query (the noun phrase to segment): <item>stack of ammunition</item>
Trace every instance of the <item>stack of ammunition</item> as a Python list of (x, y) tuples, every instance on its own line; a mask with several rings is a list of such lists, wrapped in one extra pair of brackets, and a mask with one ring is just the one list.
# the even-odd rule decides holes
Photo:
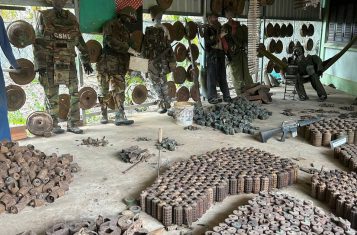
[(357, 145), (355, 144), (345, 144), (345, 145), (338, 147), (334, 149), (334, 157), (340, 160), (345, 166), (349, 167), (350, 170), (353, 171), (357, 172)]
[[(109, 235), (107, 234), (115, 235), (119, 235), (123, 234), (127, 235), (138, 234), (146, 234), (149, 232), (147, 230), (142, 228), (142, 219), (137, 215), (130, 211), (123, 211), (118, 218), (104, 218), (100, 216), (95, 220), (97, 221), (86, 220), (67, 223), (60, 223), (53, 226), (46, 230), (46, 235), (84, 235), (88, 234)], [(19, 235), (36, 235), (36, 233), (32, 231), (29, 231), (18, 234)]]
[(356, 197), (357, 179), (357, 175), (355, 172), (349, 173), (343, 171), (335, 170), (329, 171), (323, 171), (318, 174), (313, 175), (312, 180), (312, 187), (311, 196), (321, 201), (325, 201), (331, 209), (335, 212), (336, 216), (341, 217), (349, 221), (350, 221), (351, 227), (355, 229), (357, 228), (357, 201)]
[(160, 142), (162, 143), (157, 143), (157, 145), (156, 145), (158, 149), (161, 148), (163, 148), (170, 151), (175, 151), (177, 146), (179, 145), (176, 140), (167, 138), (165, 138)]
[(248, 201), (248, 205), (241, 206), (226, 218), (223, 222), (212, 228), (213, 231), (209, 231), (204, 234), (208, 235), (231, 234), (319, 234), (356, 234), (349, 226), (349, 222), (335, 217), (328, 216), (322, 209), (313, 206), (312, 201), (302, 201), (286, 194), (261, 192), (260, 195)]
[(43, 206), (46, 202), (52, 203), (58, 198), (64, 195), (69, 189), (69, 184), (73, 181), (73, 177), (72, 173), (78, 172), (80, 169), (77, 163), (73, 163), (73, 156), (68, 154), (57, 156), (57, 154), (47, 155), (40, 151), (35, 149), (33, 145), (21, 146), (13, 142), (4, 142), (0, 144), (0, 213), (7, 211), (15, 214), (22, 210), (28, 205), (35, 207)]
[(229, 195), (234, 195), (242, 193), (258, 193), (261, 191), (268, 191), (288, 186), (294, 184), (297, 180), (298, 170), (298, 166), (289, 159), (280, 158), (272, 154), (253, 148), (243, 149), (223, 148), (198, 156), (194, 155), (188, 160), (176, 162), (148, 188), (142, 192), (140, 198), (142, 210), (151, 215), (160, 221), (167, 227), (173, 225), (190, 225), (197, 220), (216, 202), (221, 202)]
[(269, 118), (272, 114), (271, 112), (253, 103), (242, 97), (237, 97), (239, 98), (234, 99), (232, 103), (227, 104), (223, 104), (212, 106), (206, 109), (199, 106), (195, 106), (194, 116), (194, 120), (198, 125), (212, 127), (216, 129), (220, 130), (226, 134), (234, 135), (235, 133), (239, 133), (256, 134), (258, 128), (252, 126), (251, 124), (254, 119), (258, 119), (265, 120)]
[(329, 146), (331, 141), (334, 140), (341, 138), (339, 137), (347, 136), (348, 140), (348, 144), (357, 143), (357, 122), (354, 120), (336, 118), (330, 119), (322, 120), (313, 124), (304, 127), (299, 130), (300, 135), (304, 136), (305, 139), (315, 146)]

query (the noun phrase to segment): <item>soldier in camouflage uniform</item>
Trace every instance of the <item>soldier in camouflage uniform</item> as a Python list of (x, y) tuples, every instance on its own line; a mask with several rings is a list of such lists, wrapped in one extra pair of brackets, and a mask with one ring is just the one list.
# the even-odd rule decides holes
[(142, 53), (141, 53), (144, 58), (149, 59), (149, 77), (153, 84), (153, 86), (160, 100), (158, 113), (166, 113), (170, 106), (171, 99), (168, 93), (168, 88), (166, 75), (173, 71), (176, 67), (176, 59), (168, 39), (170, 36), (167, 29), (161, 24), (161, 21), (163, 13), (162, 9), (156, 5), (149, 9), (152, 19), (155, 23), (155, 25), (146, 28), (145, 35), (143, 41), (142, 49)]
[(248, 39), (248, 33), (245, 27), (242, 26), (239, 21), (235, 21), (234, 18), (235, 14), (232, 7), (225, 9), (225, 15), (228, 20), (228, 22), (222, 27), (226, 28), (230, 28), (228, 37), (232, 39), (228, 41), (228, 46), (229, 50), (228, 52), (229, 56), (229, 60), (228, 73), (232, 80), (237, 95), (241, 94), (244, 87), (253, 83), (252, 77), (250, 75), (248, 67), (247, 47)]
[(321, 74), (317, 74), (322, 65), (322, 59), (316, 55), (312, 55), (304, 56), (304, 49), (302, 45), (298, 45), (294, 47), (294, 55), (289, 64), (293, 65), (297, 65), (298, 68), (297, 73), (297, 78), (295, 86), (298, 95), (301, 101), (310, 99), (307, 95), (304, 87), (304, 83), (310, 81), (312, 86), (316, 91), (318, 95), (320, 101), (325, 101), (327, 98), (327, 94), (320, 80)]
[(135, 121), (127, 119), (124, 111), (125, 91), (125, 76), (128, 70), (130, 58), (130, 54), (138, 54), (130, 46), (130, 33), (124, 24), (136, 21), (136, 13), (134, 9), (130, 7), (122, 9), (118, 18), (107, 22), (103, 28), (103, 52), (97, 64), (99, 89), (99, 101), (101, 105), (102, 115), (101, 123), (104, 124), (108, 123), (107, 107), (110, 100), (113, 99), (115, 104), (115, 109), (117, 110), (115, 122), (116, 125), (131, 125)]
[(76, 17), (69, 11), (63, 9), (68, 0), (52, 0), (53, 8), (48, 10), (40, 11), (39, 20), (36, 29), (36, 40), (34, 46), (34, 54), (36, 67), (40, 74), (40, 82), (44, 89), (46, 97), (45, 101), (46, 109), (53, 118), (54, 126), (53, 133), (58, 134), (65, 132), (58, 124), (59, 106), (59, 85), (65, 85), (69, 88), (71, 108), (66, 131), (78, 134), (84, 133), (78, 126), (80, 116), (78, 90), (78, 83), (75, 56), (76, 58), (75, 46), (81, 51), (81, 60), (83, 64), (85, 72), (89, 74), (93, 72), (90, 62), (86, 45), (80, 31)]

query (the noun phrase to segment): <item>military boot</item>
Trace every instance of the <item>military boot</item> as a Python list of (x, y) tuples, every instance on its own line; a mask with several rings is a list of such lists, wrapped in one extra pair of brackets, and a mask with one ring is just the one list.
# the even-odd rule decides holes
[(108, 115), (107, 106), (104, 101), (104, 98), (99, 98), (99, 102), (101, 107), (101, 111), (102, 117), (100, 121), (101, 124), (107, 124), (108, 122)]
[(158, 106), (159, 110), (158, 108), (158, 113), (163, 114), (167, 112), (169, 108), (170, 110), (171, 106), (169, 102), (163, 100), (161, 101), (160, 102)]
[(57, 124), (53, 126), (52, 133), (57, 134), (62, 134), (66, 131), (65, 130), (61, 128), (62, 127)]
[(83, 134), (83, 130), (76, 126), (68, 126), (67, 128), (67, 132), (71, 132), (75, 134)]
[(115, 125), (119, 126), (124, 125), (131, 125), (135, 122), (132, 120), (128, 120), (123, 109), (120, 109), (116, 114), (115, 121)]

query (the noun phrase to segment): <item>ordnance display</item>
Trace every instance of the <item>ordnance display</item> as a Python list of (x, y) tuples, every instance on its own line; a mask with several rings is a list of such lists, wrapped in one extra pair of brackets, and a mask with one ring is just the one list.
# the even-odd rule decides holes
[(357, 123), (355, 120), (336, 118), (330, 119), (325, 119), (304, 127), (299, 130), (299, 135), (303, 136), (310, 143), (315, 146), (329, 146), (331, 141), (335, 140), (343, 136), (347, 136), (350, 141), (349, 144), (354, 143), (356, 128), (357, 130)]
[(269, 192), (261, 192), (260, 195), (248, 201), (248, 205), (240, 206), (221, 223), (220, 223), (211, 230), (205, 233), (207, 235), (230, 234), (249, 234), (253, 235), (264, 234), (346, 234), (355, 234), (354, 230), (350, 229), (349, 222), (342, 219), (327, 214), (321, 209), (314, 206), (312, 201), (298, 199), (287, 194)]
[(357, 202), (355, 197), (357, 184), (357, 175), (355, 172), (349, 173), (343, 171), (337, 170), (332, 170), (330, 171), (323, 171), (318, 174), (313, 175), (311, 179), (311, 196), (327, 203), (331, 210), (332, 209), (336, 216), (341, 217), (349, 221), (349, 226), (355, 229), (357, 228)]
[(34, 43), (35, 41), (35, 31), (32, 25), (25, 21), (21, 20), (17, 20), (9, 24), (7, 28), (7, 33), (9, 40), (11, 44), (18, 48), (24, 48)]
[(163, 148), (168, 150), (171, 151), (175, 151), (177, 146), (179, 145), (176, 140), (168, 138), (163, 138), (161, 142), (156, 144), (157, 148), (159, 149)]
[(0, 213), (5, 211), (16, 214), (29, 205), (33, 207), (38, 207), (43, 205), (47, 202), (52, 203), (60, 197), (64, 195), (69, 189), (69, 184), (73, 181), (73, 177), (72, 173), (78, 172), (80, 169), (77, 163), (73, 163), (73, 156), (69, 154), (58, 155), (54, 153), (49, 156), (39, 150), (35, 149), (34, 145), (20, 146), (15, 142), (2, 142), (0, 146)]
[(27, 128), (30, 133), (37, 136), (43, 136), (47, 137), (51, 136), (53, 128), (53, 120), (51, 116), (47, 113), (43, 112), (32, 112), (28, 117), (26, 123)]
[(100, 139), (98, 138), (96, 139), (89, 137), (85, 139), (82, 139), (82, 141), (81, 145), (91, 146), (98, 147), (104, 147), (108, 145), (109, 143), (109, 142), (106, 138), (105, 136)]
[(254, 119), (258, 119), (265, 120), (269, 118), (272, 114), (271, 112), (253, 103), (242, 97), (238, 97), (233, 99), (232, 103), (213, 106), (206, 108), (195, 106), (194, 115), (194, 120), (197, 125), (212, 127), (222, 131), (226, 134), (234, 135), (234, 133), (239, 133), (256, 134), (257, 129), (251, 125)]
[(36, 75), (34, 67), (34, 64), (30, 61), (26, 59), (22, 58), (16, 60), (18, 64), (22, 69), (19, 71), (13, 72), (9, 72), (9, 75), (12, 80), (18, 85), (26, 85), (32, 82), (34, 79)]
[(242, 89), (243, 93), (242, 95), (246, 97), (249, 101), (260, 101), (265, 104), (268, 104), (272, 102), (272, 96), (270, 92), (270, 86), (264, 85), (258, 84), (260, 83), (256, 83), (254, 84), (249, 85), (251, 86), (245, 87)]
[(179, 88), (176, 93), (176, 100), (179, 102), (184, 102), (188, 101), (190, 97), (190, 93), (189, 89), (185, 86), (183, 86)]
[(90, 59), (91, 64), (92, 63), (94, 63), (98, 62), (98, 60), (102, 52), (102, 45), (96, 40), (90, 40), (86, 42), (86, 46), (87, 46)]
[(97, 102), (97, 92), (91, 87), (82, 87), (79, 91), (78, 93), (79, 95), (80, 108), (84, 109), (85, 110), (93, 108)]
[(188, 130), (193, 131), (201, 130), (201, 128), (196, 126), (191, 125), (189, 126), (184, 127), (184, 130)]
[(15, 85), (10, 85), (5, 87), (6, 90), (7, 102), (8, 111), (16, 111), (22, 108), (26, 101), (26, 94), (24, 90), (19, 86)]
[(297, 180), (298, 170), (298, 166), (289, 159), (285, 159), (257, 149), (251, 148), (223, 148), (201, 155), (194, 155), (188, 160), (173, 163), (168, 170), (161, 175), (154, 183), (140, 194), (141, 209), (163, 223), (166, 227), (175, 224), (180, 226), (181, 224), (190, 225), (196, 221), (216, 202), (221, 202), (229, 195), (234, 195), (244, 193), (258, 193), (261, 191), (270, 191), (277, 188), (282, 188), (294, 184)]
[(144, 160), (146, 160), (155, 155), (149, 153), (148, 149), (140, 149), (139, 146), (131, 146), (131, 147), (124, 149), (121, 150), (118, 154), (122, 161), (126, 162), (127, 163), (132, 163), (134, 164)]
[(341, 146), (334, 149), (334, 157), (339, 160), (347, 167), (352, 171), (357, 172), (357, 132), (356, 130), (352, 139), (352, 135), (348, 135), (348, 142), (351, 144), (346, 144)]
[[(46, 230), (46, 235), (88, 235), (92, 234), (103, 235), (128, 235), (141, 234), (136, 232), (144, 231), (143, 227), (143, 222), (139, 214), (136, 214), (131, 211), (127, 210), (121, 213), (118, 217), (114, 218), (105, 218), (100, 216), (95, 220), (87, 220), (75, 221), (63, 223), (59, 223), (54, 225)], [(34, 231), (26, 231), (17, 235), (37, 235)]]

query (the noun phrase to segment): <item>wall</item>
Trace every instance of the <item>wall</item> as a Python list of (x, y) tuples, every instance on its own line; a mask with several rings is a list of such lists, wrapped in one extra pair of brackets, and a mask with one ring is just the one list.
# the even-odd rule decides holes
[[(356, 64), (357, 58), (357, 46), (356, 44), (351, 48), (331, 67), (325, 72), (321, 80), (325, 85), (333, 84), (337, 89), (348, 93), (352, 95), (357, 95), (357, 68)], [(334, 43), (326, 43), (326, 35), (328, 27), (329, 9), (329, 0), (325, 0), (325, 9), (326, 13), (323, 20), (322, 47), (320, 57), (321, 55), (322, 60), (326, 60), (330, 58), (339, 52), (343, 48), (344, 44)]]

